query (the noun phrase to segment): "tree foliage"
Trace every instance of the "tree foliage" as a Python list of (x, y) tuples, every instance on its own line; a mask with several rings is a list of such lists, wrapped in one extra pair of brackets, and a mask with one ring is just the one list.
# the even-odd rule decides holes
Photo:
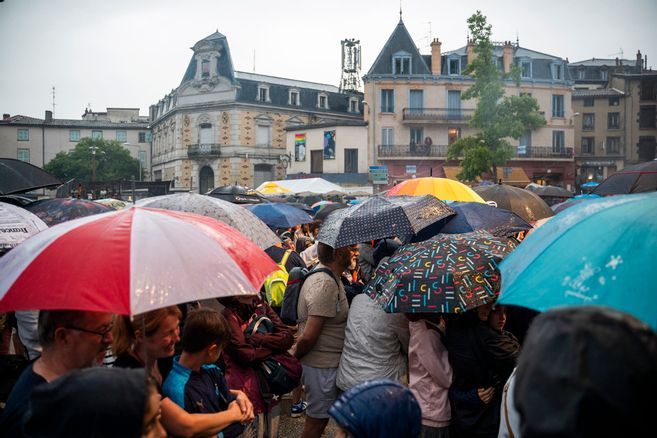
[[(48, 171), (64, 181), (74, 178), (83, 181), (92, 181), (93, 169), (95, 163), (95, 181), (106, 181), (128, 179), (139, 179), (140, 162), (131, 156), (128, 150), (124, 148), (120, 142), (100, 139), (83, 138), (70, 152), (60, 152), (49, 162), (44, 166), (44, 170)], [(93, 154), (95, 150), (95, 159)]]
[(509, 138), (518, 139), (528, 130), (536, 129), (547, 123), (539, 111), (538, 101), (527, 94), (517, 96), (504, 94), (504, 80), (513, 79), (519, 85), (519, 72), (517, 68), (512, 68), (511, 73), (505, 73), (499, 70), (493, 52), (493, 46), (491, 39), (492, 28), (480, 10), (467, 19), (471, 37), (474, 43), (475, 59), (470, 61), (464, 73), (474, 78), (474, 84), (462, 94), (462, 100), (477, 99), (477, 105), (469, 126), (478, 130), (477, 134), (461, 138), (451, 145), (448, 151), (448, 159), (457, 159), (462, 156), (461, 164), (462, 170), (458, 176), (460, 180), (473, 181), (483, 173), (496, 174), (496, 167), (504, 165), (514, 154)]

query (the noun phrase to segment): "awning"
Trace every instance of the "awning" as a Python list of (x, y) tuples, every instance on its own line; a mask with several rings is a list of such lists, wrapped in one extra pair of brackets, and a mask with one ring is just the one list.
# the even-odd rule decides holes
[[(497, 175), (496, 182), (501, 179), (503, 183), (521, 187), (525, 187), (531, 181), (522, 167), (497, 167)], [(457, 175), (460, 173), (462, 168), (459, 166), (443, 166), (446, 178), (458, 180)]]

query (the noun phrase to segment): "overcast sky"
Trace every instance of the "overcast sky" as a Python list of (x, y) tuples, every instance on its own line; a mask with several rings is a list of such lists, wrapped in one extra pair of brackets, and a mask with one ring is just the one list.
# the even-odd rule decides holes
[[(340, 77), (340, 40), (353, 37), (361, 41), (363, 74), (368, 70), (399, 20), (399, 0), (281, 0), (277, 2), (249, 0), (110, 0), (4, 0), (0, 5), (0, 112), (43, 118), (44, 110), (52, 109), (52, 86), (56, 87), (55, 118), (79, 118), (88, 104), (96, 111), (104, 111), (108, 107), (140, 107), (142, 115), (148, 115), (148, 107), (178, 86), (192, 55), (190, 47), (216, 30), (227, 36), (235, 69), (251, 72), (255, 69), (257, 73), (338, 85)], [(519, 39), (521, 46), (575, 61), (593, 58), (614, 58), (624, 51), (624, 58), (634, 60), (638, 48), (648, 56), (648, 65), (657, 67), (657, 0), (462, 0), (458, 1), (424, 0), (403, 0), (403, 20), (422, 53), (429, 53), (429, 35), (441, 39), (443, 51), (457, 49), (465, 44), (467, 32), (466, 19), (479, 8), (488, 18), (496, 41)]]

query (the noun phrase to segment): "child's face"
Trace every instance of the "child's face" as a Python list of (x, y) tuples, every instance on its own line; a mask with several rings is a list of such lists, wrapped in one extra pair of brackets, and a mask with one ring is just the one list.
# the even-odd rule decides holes
[(498, 331), (502, 331), (504, 328), (506, 320), (506, 308), (503, 306), (497, 306), (491, 310), (488, 319), (488, 323), (491, 328)]

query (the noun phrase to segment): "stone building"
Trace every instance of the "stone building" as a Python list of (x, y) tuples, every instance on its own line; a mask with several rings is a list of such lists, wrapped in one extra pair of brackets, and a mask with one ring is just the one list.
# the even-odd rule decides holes
[[(461, 95), (473, 82), (473, 78), (462, 74), (475, 55), (472, 41), (460, 49), (444, 52), (438, 38), (431, 43), (431, 54), (425, 55), (420, 53), (401, 19), (365, 77), (365, 119), (368, 123), (370, 162), (387, 166), (391, 183), (415, 176), (455, 177), (456, 171), (450, 171), (457, 163), (446, 163), (448, 146), (459, 138), (474, 133), (468, 125), (476, 106), (476, 100), (461, 100)], [(518, 141), (511, 141), (516, 147), (516, 153), (499, 175), (504, 180), (512, 173), (517, 181), (533, 181), (570, 187), (574, 183), (575, 173), (573, 153), (574, 133), (571, 106), (572, 83), (565, 62), (562, 58), (531, 50), (509, 41), (501, 43), (495, 43), (493, 52), (500, 70), (509, 73), (514, 64), (520, 69), (521, 81), (519, 86), (510, 79), (505, 84), (505, 94), (529, 93), (537, 99), (547, 124), (538, 130), (528, 132)]]
[(291, 158), (286, 152), (286, 128), (292, 126), (337, 121), (362, 119), (361, 110), (362, 94), (341, 93), (335, 86), (238, 71), (234, 70), (227, 38), (218, 31), (194, 44), (192, 58), (179, 86), (150, 108), (151, 125), (153, 137), (153, 180), (172, 180), (175, 187), (187, 187), (196, 192), (205, 193), (215, 187), (235, 183), (255, 188), (264, 181), (284, 178)]
[(577, 182), (581, 184), (590, 181), (599, 182), (610, 175), (628, 165), (655, 159), (657, 146), (657, 72), (648, 69), (647, 60), (639, 50), (634, 61), (619, 59), (593, 59), (570, 63), (568, 67), (575, 83), (573, 94), (573, 110), (576, 116), (575, 131), (575, 148), (577, 171)]

